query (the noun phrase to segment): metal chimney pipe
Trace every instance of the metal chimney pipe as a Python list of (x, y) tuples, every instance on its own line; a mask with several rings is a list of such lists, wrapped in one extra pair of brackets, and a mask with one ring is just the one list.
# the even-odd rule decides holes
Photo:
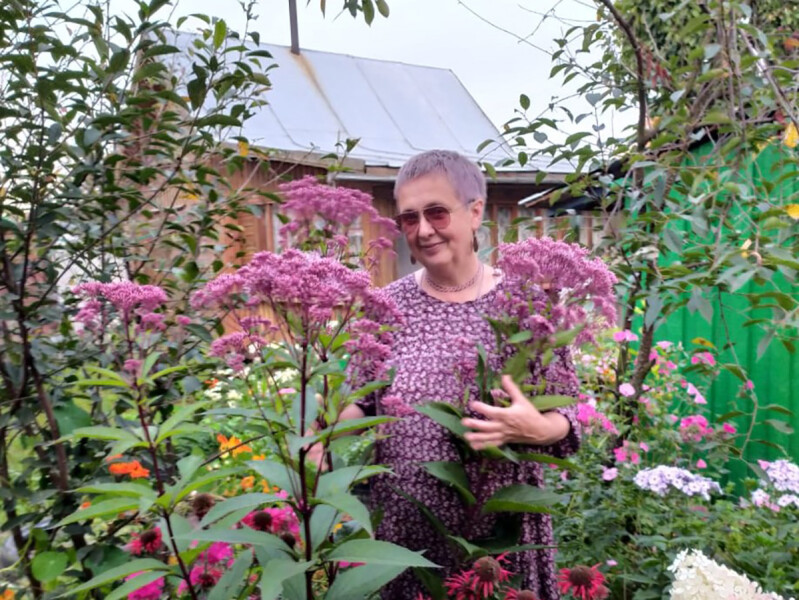
[(300, 52), (298, 34), (298, 20), (297, 15), (296, 0), (288, 0), (289, 2), (290, 29), (291, 35), (291, 52), (299, 56)]

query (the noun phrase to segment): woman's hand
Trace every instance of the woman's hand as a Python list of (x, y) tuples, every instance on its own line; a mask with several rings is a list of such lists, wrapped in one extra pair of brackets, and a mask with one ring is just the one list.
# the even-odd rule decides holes
[(534, 445), (548, 445), (564, 439), (569, 433), (570, 423), (564, 416), (556, 412), (541, 413), (527, 398), (508, 375), (502, 375), (502, 387), (510, 398), (511, 404), (508, 408), (496, 407), (477, 401), (469, 403), (471, 409), (487, 418), (487, 420), (464, 418), (461, 424), (475, 431), (466, 433), (464, 437), (474, 450), (480, 450), (493, 446), (498, 447), (508, 443), (518, 443)]

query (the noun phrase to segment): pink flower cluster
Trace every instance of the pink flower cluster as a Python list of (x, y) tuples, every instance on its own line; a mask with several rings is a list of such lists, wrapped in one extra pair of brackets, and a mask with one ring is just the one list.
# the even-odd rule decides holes
[(566, 243), (545, 237), (527, 239), (520, 242), (500, 245), (498, 265), (505, 275), (510, 292), (500, 300), (500, 311), (516, 320), (521, 330), (531, 330), (535, 339), (544, 339), (559, 331), (568, 331), (580, 326), (584, 326), (577, 339), (578, 344), (594, 340), (595, 332), (615, 324), (616, 314), (616, 300), (614, 290), (616, 278), (601, 260), (589, 258), (587, 250), (579, 245)]
[[(128, 595), (128, 600), (158, 600), (161, 598), (164, 591), (165, 579), (161, 577), (135, 590)], [(143, 572), (136, 572), (125, 577), (125, 581), (129, 581), (145, 573)]]
[(618, 431), (615, 425), (610, 421), (606, 415), (597, 410), (594, 404), (590, 402), (579, 402), (577, 405), (577, 418), (586, 433), (590, 434), (596, 431), (603, 431), (614, 435), (618, 435)]
[(691, 358), (691, 364), (694, 365), (701, 364), (706, 365), (712, 367), (716, 365), (716, 361), (714, 356), (709, 352), (699, 352), (701, 353), (694, 354)]
[[(234, 554), (232, 546), (224, 542), (213, 542), (208, 548), (199, 554), (189, 573), (189, 579), (195, 590), (209, 590), (215, 586), (224, 574), (224, 570), (232, 565)], [(188, 592), (188, 586), (184, 579), (177, 587), (178, 594), (184, 594)]]
[[(334, 318), (351, 334), (347, 348), (352, 355), (355, 370), (374, 371), (388, 353), (393, 336), (381, 326), (398, 324), (401, 318), (396, 306), (383, 291), (372, 288), (368, 273), (350, 269), (336, 260), (294, 250), (289, 250), (282, 254), (263, 252), (255, 254), (250, 262), (234, 273), (221, 275), (192, 296), (192, 308), (231, 310), (244, 331), (228, 335), (216, 342), (214, 352), (218, 356), (225, 355), (234, 367), (241, 365), (246, 353), (245, 344), (258, 346), (277, 331), (295, 336), (294, 342), (312, 344)], [(253, 318), (252, 311), (262, 306), (268, 308), (276, 319), (274, 324), (264, 318)]]
[(644, 441), (637, 444), (625, 440), (621, 446), (613, 449), (614, 456), (617, 463), (620, 464), (627, 462), (634, 465), (640, 464), (641, 460), (641, 453), (649, 452), (649, 447)]
[(703, 415), (692, 415), (681, 419), (679, 426), (680, 433), (683, 439), (687, 441), (699, 442), (714, 432), (713, 428), (709, 426), (708, 420)]
[(125, 327), (138, 319), (140, 329), (161, 331), (165, 328), (164, 315), (154, 312), (169, 300), (163, 288), (150, 285), (142, 285), (127, 281), (109, 283), (91, 282), (80, 284), (73, 288), (73, 293), (86, 299), (81, 305), (74, 319), (89, 331), (98, 332), (103, 326), (103, 301), (109, 303), (119, 314)]
[(319, 230), (327, 241), (329, 254), (340, 254), (347, 249), (349, 242), (348, 232), (362, 217), (368, 217), (372, 227), (377, 229), (380, 233), (372, 243), (367, 254), (373, 250), (383, 250), (391, 248), (399, 230), (393, 220), (380, 215), (373, 205), (371, 196), (359, 190), (345, 187), (333, 187), (321, 184), (313, 176), (306, 176), (301, 179), (282, 184), (278, 187), (287, 199), (281, 207), (281, 212), (291, 218), (289, 222), (281, 227), (280, 232), (284, 247), (288, 247), (290, 240), (297, 244), (301, 244), (310, 238), (315, 230)]
[(295, 513), (291, 507), (287, 505), (282, 507), (271, 507), (258, 510), (251, 512), (242, 519), (241, 523), (250, 528), (255, 530), (273, 534), (279, 536), (292, 545), (301, 541), (300, 537), (299, 522)]

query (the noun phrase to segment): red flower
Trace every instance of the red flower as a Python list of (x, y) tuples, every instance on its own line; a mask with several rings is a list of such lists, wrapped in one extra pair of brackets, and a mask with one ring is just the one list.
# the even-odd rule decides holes
[(558, 584), (561, 594), (571, 593), (573, 596), (582, 600), (603, 600), (608, 597), (609, 592), (607, 588), (603, 585), (605, 581), (604, 575), (597, 570), (598, 564), (591, 567), (580, 565), (570, 569), (564, 568), (559, 571)]
[(493, 596), (496, 585), (508, 580), (512, 573), (502, 568), (501, 564), (506, 559), (504, 554), (495, 559), (491, 557), (483, 557), (475, 561), (472, 568), (448, 578), (445, 582), (448, 595), (456, 600), (483, 600)]
[(506, 594), (504, 600), (539, 600), (539, 597), (533, 592), (529, 590), (519, 590), (509, 589)]
[(149, 554), (155, 553), (162, 545), (162, 534), (160, 528), (156, 527), (141, 533), (133, 533), (133, 538), (127, 546), (131, 554), (138, 556), (144, 553)]

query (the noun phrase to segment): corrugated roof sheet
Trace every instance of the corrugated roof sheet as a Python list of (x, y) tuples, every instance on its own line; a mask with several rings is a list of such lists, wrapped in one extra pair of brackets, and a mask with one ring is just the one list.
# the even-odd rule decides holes
[[(267, 104), (257, 110), (245, 124), (243, 134), (255, 145), (286, 151), (323, 153), (336, 152), (336, 143), (349, 138), (360, 138), (360, 142), (350, 154), (352, 158), (363, 160), (367, 166), (399, 167), (411, 156), (428, 149), (448, 149), (457, 151), (475, 160), (484, 160), (494, 163), (514, 155), (507, 145), (495, 145), (479, 154), (475, 150), (485, 139), (499, 139), (498, 131), (451, 70), (303, 49), (300, 55), (293, 55), (288, 47), (268, 44), (261, 44), (273, 57), (277, 67), (268, 72), (272, 87), (266, 94)], [(548, 168), (545, 162), (528, 164), (527, 169), (561, 173), (570, 171), (565, 165)], [(178, 32), (175, 41), (177, 48), (188, 49), (195, 35)]]

